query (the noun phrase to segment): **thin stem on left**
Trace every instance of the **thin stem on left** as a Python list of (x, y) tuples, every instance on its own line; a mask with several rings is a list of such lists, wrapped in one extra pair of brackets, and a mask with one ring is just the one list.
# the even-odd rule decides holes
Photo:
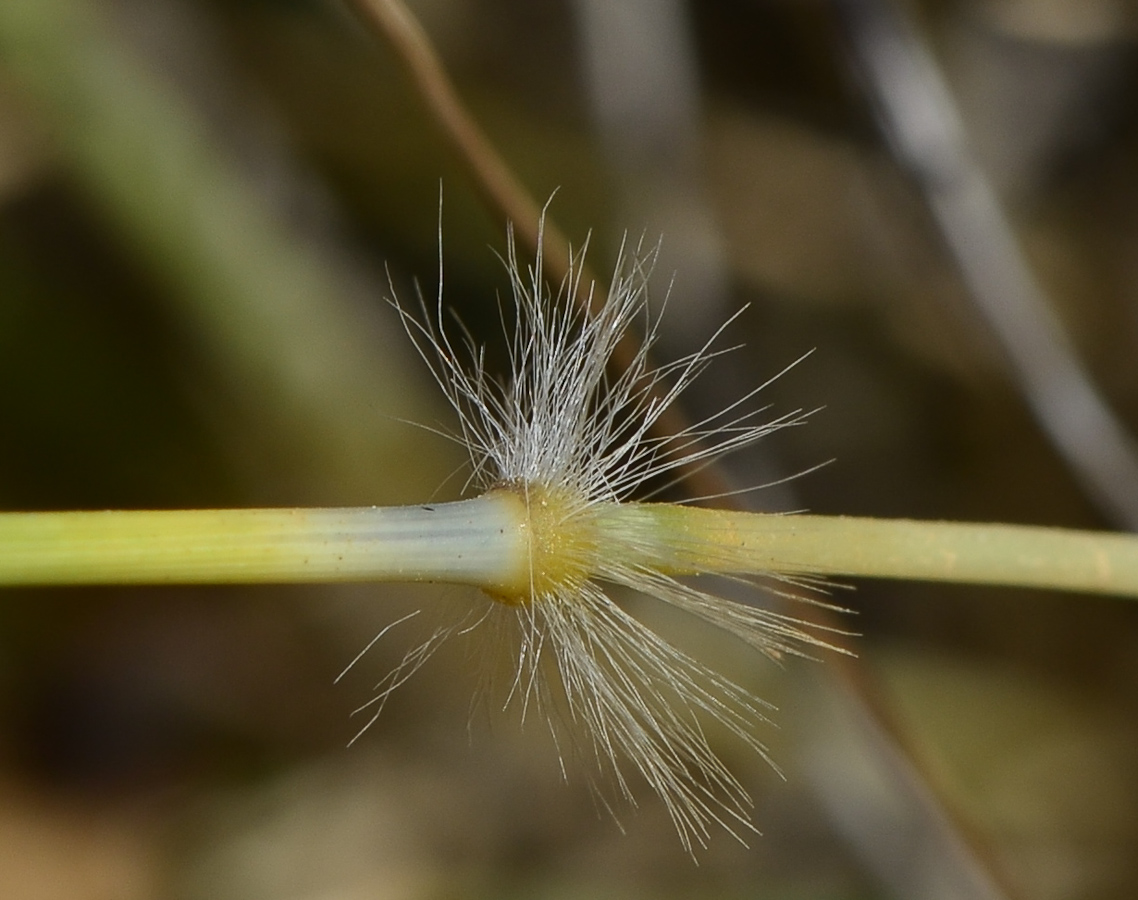
[(524, 504), (514, 494), (496, 492), (461, 502), (388, 508), (196, 510), (0, 513), (0, 585), (188, 583), (263, 583), (361, 581), (446, 581), (472, 584), (491, 590), (517, 590), (528, 575)]

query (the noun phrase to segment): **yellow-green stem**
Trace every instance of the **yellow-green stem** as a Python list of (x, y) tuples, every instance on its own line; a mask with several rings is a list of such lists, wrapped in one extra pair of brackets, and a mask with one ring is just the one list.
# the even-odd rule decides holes
[(472, 500), (444, 504), (385, 508), (65, 512), (0, 514), (0, 585), (190, 583), (258, 583), (433, 580), (475, 584), (488, 589), (518, 590), (528, 578), (524, 507), (514, 494), (494, 493)]
[(799, 515), (765, 515), (660, 504), (624, 504), (607, 510), (600, 529), (628, 541), (643, 535), (642, 551), (657, 569), (674, 574), (705, 572), (809, 574), (1018, 586), (1138, 597), (1138, 535), (1028, 526)]
[[(475, 499), (453, 503), (389, 508), (0, 513), (0, 585), (388, 581), (438, 581), (472, 584), (513, 602), (523, 602), (531, 587), (562, 576), (604, 578), (606, 572), (648, 570), (664, 575), (717, 574), (812, 574), (1020, 586), (1138, 597), (1138, 536), (1023, 526), (793, 515), (765, 515), (660, 504), (598, 503), (570, 513), (560, 504), (527, 504), (522, 493), (498, 489)], [(573, 540), (555, 539), (560, 528)]]

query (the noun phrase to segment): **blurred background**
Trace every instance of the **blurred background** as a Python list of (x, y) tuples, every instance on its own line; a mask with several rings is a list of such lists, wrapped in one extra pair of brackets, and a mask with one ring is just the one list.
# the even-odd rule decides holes
[[(378, 723), (354, 745), (352, 712), (413, 642), (414, 622), (389, 634), (336, 686), (332, 680), (380, 628), (414, 608), (463, 610), (487, 601), (461, 590), (398, 586), (8, 590), (0, 607), (0, 895), (15, 898), (795, 897), (1135, 897), (1138, 883), (1138, 612), (1122, 601), (1007, 590), (862, 583), (836, 597), (855, 611), (857, 678), (838, 678), (835, 658), (773, 666), (731, 641), (625, 601), (674, 639), (780, 707), (763, 734), (786, 779), (726, 741), (721, 749), (757, 802), (749, 850), (721, 833), (693, 866), (653, 795), (613, 820), (594, 799), (586, 770), (561, 768), (539, 722), (522, 728), (494, 695), (472, 703), (493, 648), (455, 640), (393, 698)], [(668, 305), (661, 357), (689, 352), (746, 303), (724, 343), (745, 345), (714, 366), (689, 397), (693, 418), (715, 410), (814, 350), (759, 398), (777, 413), (821, 407), (807, 426), (780, 433), (726, 467), (737, 486), (781, 482), (752, 496), (758, 509), (1136, 529), (1138, 473), (1129, 432), (1138, 431), (1138, 10), (1129, 0), (418, 0), (411, 4), (468, 106), (523, 182), (579, 246), (591, 232), (590, 262), (609, 272), (623, 235), (663, 241), (652, 296)], [(8, 510), (403, 503), (458, 496), (463, 451), (424, 429), (453, 424), (385, 298), (437, 295), (441, 225), (446, 300), (501, 368), (504, 224), (453, 154), (393, 51), (334, 0), (9, 0), (0, 6), (0, 508)]]

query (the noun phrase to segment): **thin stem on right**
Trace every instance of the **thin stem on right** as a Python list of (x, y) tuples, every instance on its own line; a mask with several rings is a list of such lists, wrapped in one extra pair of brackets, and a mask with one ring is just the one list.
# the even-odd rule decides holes
[(637, 540), (660, 567), (676, 574), (717, 571), (740, 574), (795, 573), (1015, 586), (1138, 597), (1138, 535), (1014, 525), (795, 515), (766, 515), (658, 504), (627, 504), (609, 509), (604, 530), (629, 541)]

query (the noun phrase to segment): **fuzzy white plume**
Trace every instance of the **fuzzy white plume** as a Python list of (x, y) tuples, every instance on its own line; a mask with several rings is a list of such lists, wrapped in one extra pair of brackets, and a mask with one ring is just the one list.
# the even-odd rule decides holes
[[(657, 339), (660, 319), (647, 310), (647, 283), (656, 252), (622, 248), (609, 294), (596, 312), (589, 312), (593, 286), (583, 298), (580, 281), (582, 250), (556, 294), (546, 288), (540, 262), (523, 274), (511, 236), (506, 261), (517, 319), (510, 341), (511, 378), (501, 381), (486, 372), (483, 354), (467, 334), (457, 347), (444, 329), (441, 290), (437, 310), (421, 320), (397, 305), (410, 336), (458, 415), (461, 441), (470, 450), (473, 486), (484, 491), (512, 491), (524, 499), (529, 549), (529, 586), (517, 595), (498, 596), (496, 618), (509, 617), (514, 634), (517, 662), (508, 701), (546, 717), (561, 748), (567, 731), (575, 749), (593, 758), (631, 802), (636, 772), (662, 799), (687, 850), (706, 845), (713, 822), (737, 836), (751, 827), (747, 792), (711, 748), (699, 719), (710, 715), (766, 759), (766, 749), (753, 732), (769, 706), (666, 641), (619, 606), (604, 589), (605, 582), (635, 589), (726, 629), (772, 657), (795, 652), (799, 642), (820, 643), (783, 615), (719, 598), (690, 586), (651, 565), (660, 537), (626, 517), (614, 527), (610, 516), (650, 479), (713, 459), (805, 419), (801, 409), (767, 421), (748, 406), (759, 389), (749, 392), (720, 413), (674, 434), (656, 435), (657, 421), (718, 353), (711, 345), (665, 366), (652, 367), (647, 354)], [(628, 366), (615, 376), (607, 369), (614, 349), (635, 322), (643, 329), (643, 339)], [(413, 651), (401, 672), (421, 664), (422, 654)]]

